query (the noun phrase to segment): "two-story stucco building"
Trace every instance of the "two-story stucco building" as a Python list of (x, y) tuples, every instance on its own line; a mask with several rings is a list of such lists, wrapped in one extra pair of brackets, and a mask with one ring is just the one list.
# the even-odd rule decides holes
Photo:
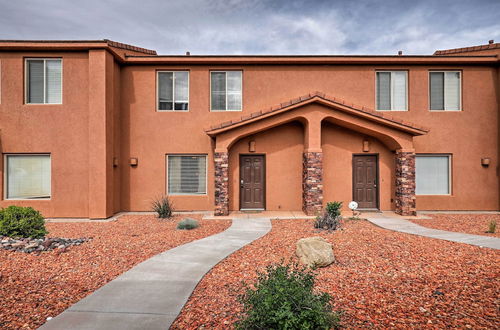
[(499, 157), (500, 43), (437, 52), (427, 56), (208, 56), (161, 56), (154, 51), (106, 40), (91, 41), (0, 41), (0, 207), (11, 205), (32, 206), (48, 217), (106, 218), (120, 211), (149, 211), (152, 198), (167, 194), (178, 210), (213, 210), (220, 216), (239, 209), (300, 210), (315, 215), (327, 201), (357, 201), (362, 209), (392, 210), (409, 216), (417, 210), (499, 210), (498, 161)]

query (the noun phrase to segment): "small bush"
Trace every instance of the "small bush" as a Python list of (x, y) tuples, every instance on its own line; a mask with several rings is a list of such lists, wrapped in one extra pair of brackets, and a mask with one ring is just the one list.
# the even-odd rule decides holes
[(173, 204), (169, 199), (167, 196), (163, 196), (156, 198), (152, 203), (152, 207), (153, 211), (157, 213), (159, 218), (171, 218), (173, 214)]
[(316, 217), (316, 220), (313, 226), (318, 229), (333, 230), (340, 228), (341, 224), (341, 212), (342, 202), (331, 202), (327, 203), (327, 205), (323, 214)]
[(495, 233), (496, 231), (496, 226), (497, 224), (495, 220), (493, 220), (489, 223), (489, 227), (487, 233)]
[(328, 202), (326, 207), (326, 211), (332, 218), (339, 217), (341, 214), (341, 210), (343, 202), (335, 201), (333, 202)]
[(30, 207), (9, 206), (9, 207), (0, 210), (0, 235), (12, 237), (35, 238), (42, 238), (48, 233), (45, 227), (44, 217), (37, 211)]
[(189, 218), (185, 218), (177, 224), (177, 229), (186, 230), (190, 230), (199, 227), (199, 224), (197, 220)]
[(331, 297), (328, 293), (314, 293), (314, 287), (315, 277), (313, 272), (303, 267), (288, 265), (274, 265), (268, 266), (265, 273), (258, 273), (258, 279), (254, 289), (247, 287), (245, 293), (240, 297), (240, 301), (243, 305), (244, 314), (242, 319), (236, 323), (237, 329), (325, 329), (338, 328), (340, 321), (339, 313), (332, 312)]

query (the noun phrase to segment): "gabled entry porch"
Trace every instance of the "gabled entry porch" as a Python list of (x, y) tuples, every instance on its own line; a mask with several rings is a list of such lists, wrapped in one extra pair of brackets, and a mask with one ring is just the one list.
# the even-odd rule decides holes
[[(354, 181), (350, 184), (340, 183), (340, 178), (331, 175), (332, 171), (351, 176), (354, 180), (353, 155), (363, 153), (365, 140), (373, 140), (373, 145), (383, 153), (385, 169), (380, 179), (384, 184), (383, 196), (385, 205), (391, 205), (387, 200), (393, 199), (393, 209), (400, 214), (411, 215), (416, 213), (415, 196), (415, 153), (413, 145), (413, 137), (427, 133), (426, 129), (375, 112), (316, 92), (262, 111), (210, 128), (206, 133), (215, 139), (214, 159), (215, 163), (215, 215), (226, 215), (232, 210), (238, 209), (246, 197), (241, 195), (241, 178), (236, 181), (234, 176), (241, 177), (241, 172), (235, 175), (234, 171), (240, 169), (242, 155), (263, 154), (266, 161), (263, 176), (262, 204), (273, 210), (279, 210), (284, 203), (289, 208), (298, 204), (306, 214), (313, 215), (321, 211), (323, 204), (324, 192), (334, 189), (352, 191), (355, 197)], [(333, 154), (329, 151), (326, 164), (323, 149), (334, 150), (330, 145), (340, 145), (347, 143), (346, 147)], [(341, 138), (341, 135), (327, 135), (330, 131), (339, 132), (345, 131), (349, 138)], [(277, 193), (288, 196), (287, 201), (279, 203)], [(345, 161), (348, 156), (349, 167), (347, 171)], [(378, 185), (378, 177), (372, 184)], [(387, 157), (394, 159), (388, 163)], [(325, 185), (325, 168), (327, 180)], [(365, 194), (369, 189), (364, 187)]]

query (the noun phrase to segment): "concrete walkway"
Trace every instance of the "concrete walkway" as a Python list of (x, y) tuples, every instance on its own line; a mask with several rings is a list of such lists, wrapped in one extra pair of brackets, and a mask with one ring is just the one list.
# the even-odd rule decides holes
[(500, 249), (500, 238), (455, 232), (433, 229), (421, 226), (400, 217), (389, 216), (382, 213), (377, 214), (371, 214), (365, 218), (376, 225), (383, 228), (395, 231), (411, 234), (440, 239), (455, 242), (496, 249)]
[(231, 227), (221, 233), (179, 246), (157, 255), (141, 263), (72, 306), (55, 318), (45, 323), (40, 329), (90, 329), (95, 330), (104, 329), (108, 330), (119, 329), (168, 329), (176, 318), (198, 283), (209, 270), (222, 260), (237, 250), (268, 233), (271, 228), (271, 221), (266, 218), (254, 218), (250, 219), (234, 219)]

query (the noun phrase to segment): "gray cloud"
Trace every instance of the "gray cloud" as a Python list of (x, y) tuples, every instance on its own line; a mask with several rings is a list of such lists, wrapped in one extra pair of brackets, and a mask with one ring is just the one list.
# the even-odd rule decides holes
[(461, 47), (486, 43), (488, 39), (500, 39), (500, 22), (497, 17), (500, 10), (500, 1), (381, 1), (322, 1), (210, 0), (144, 0), (140, 1), (98, 0), (75, 1), (71, 0), (0, 0), (0, 39), (101, 39), (106, 38), (157, 50), (160, 54), (181, 54), (188, 50), (195, 54), (396, 54), (398, 50), (403, 50), (405, 54), (429, 54), (437, 49)]

